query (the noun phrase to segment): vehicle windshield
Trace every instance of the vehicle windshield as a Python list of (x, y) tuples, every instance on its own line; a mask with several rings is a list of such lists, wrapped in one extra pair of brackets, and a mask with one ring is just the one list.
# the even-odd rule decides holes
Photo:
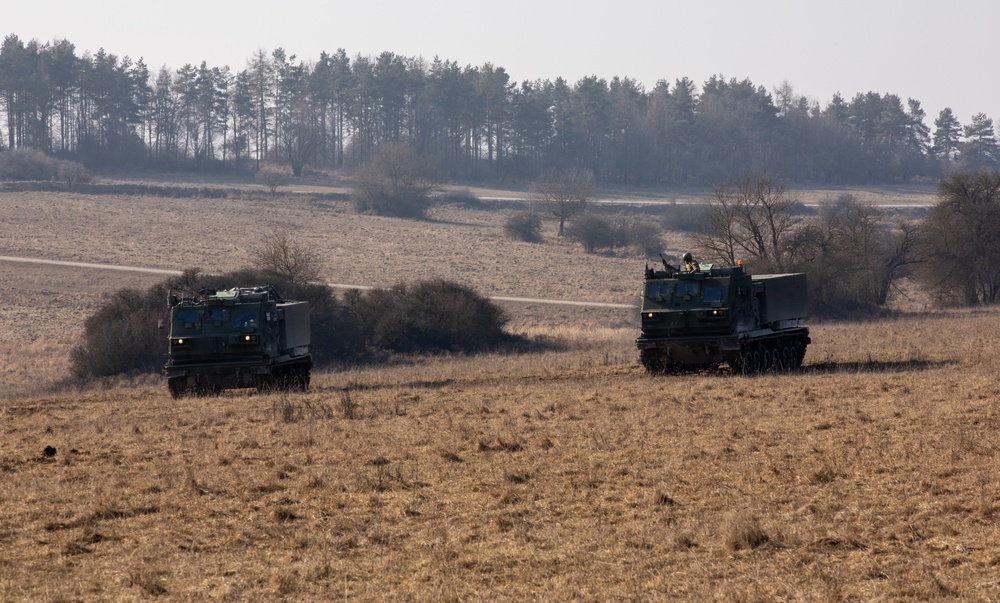
[(236, 309), (233, 314), (234, 316), (233, 325), (236, 327), (249, 327), (256, 326), (256, 312), (248, 309)]
[(193, 308), (187, 308), (183, 309), (175, 309), (174, 314), (174, 320), (176, 323), (183, 324), (190, 323), (192, 324), (200, 322), (201, 318), (199, 311)]
[(212, 321), (225, 322), (229, 320), (230, 313), (228, 308), (220, 307), (216, 307), (212, 308), (207, 308), (205, 312), (205, 319)]
[(649, 283), (646, 288), (646, 298), (662, 301), (670, 301), (671, 297), (671, 283)]
[(696, 281), (678, 281), (676, 287), (675, 292), (677, 296), (684, 296), (689, 295), (694, 296), (699, 294), (700, 290), (700, 283)]
[(716, 286), (706, 286), (704, 290), (703, 297), (703, 302), (725, 302), (727, 298), (727, 288)]

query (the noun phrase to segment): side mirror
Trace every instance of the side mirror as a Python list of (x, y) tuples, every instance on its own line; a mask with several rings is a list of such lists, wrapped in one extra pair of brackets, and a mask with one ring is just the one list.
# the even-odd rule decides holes
[(165, 324), (163, 319), (159, 319), (158, 322), (158, 329), (163, 329), (165, 328)]

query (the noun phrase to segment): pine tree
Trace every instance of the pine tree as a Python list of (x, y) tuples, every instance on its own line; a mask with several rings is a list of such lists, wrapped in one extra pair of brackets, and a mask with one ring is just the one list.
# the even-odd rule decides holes
[(933, 144), (931, 151), (934, 156), (947, 161), (955, 160), (962, 133), (962, 126), (950, 107), (943, 108), (934, 123), (935, 129), (933, 136)]
[(963, 168), (973, 172), (995, 170), (1000, 164), (1000, 145), (997, 141), (993, 121), (983, 113), (978, 113), (972, 117), (971, 123), (964, 128), (965, 141), (960, 145), (960, 160)]

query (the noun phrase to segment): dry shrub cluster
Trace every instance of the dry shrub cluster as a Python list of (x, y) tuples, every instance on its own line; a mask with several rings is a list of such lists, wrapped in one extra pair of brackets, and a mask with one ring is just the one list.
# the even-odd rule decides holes
[(484, 210), (490, 208), (489, 203), (482, 200), (474, 193), (470, 189), (464, 188), (459, 189), (452, 189), (444, 192), (438, 195), (434, 201), (438, 204), (445, 204), (458, 206), (463, 208)]
[(626, 249), (635, 254), (654, 258), (663, 250), (662, 229), (654, 222), (624, 215), (606, 216), (594, 213), (586, 213), (574, 218), (566, 228), (565, 234), (567, 238), (582, 245), (585, 252), (592, 253), (600, 249)]
[(542, 241), (542, 223), (540, 214), (533, 211), (523, 211), (517, 213), (511, 214), (505, 221), (503, 226), (505, 235), (511, 239), (531, 243), (537, 243)]
[(28, 148), (18, 148), (20, 149), (8, 150), (0, 153), (0, 180), (29, 181), (48, 181), (54, 179), (57, 175), (59, 161), (46, 155), (40, 150)]
[(166, 317), (165, 297), (130, 289), (122, 289), (113, 294), (112, 298), (85, 320), (82, 341), (69, 353), (73, 375), (81, 379), (108, 376), (123, 373), (147, 371), (162, 367), (166, 348), (165, 336), (157, 327), (158, 321)]
[(329, 362), (331, 357), (345, 353), (337, 339), (322, 336), (328, 324), (336, 321), (340, 308), (329, 288), (322, 285), (293, 282), (280, 273), (249, 269), (218, 275), (203, 274), (198, 270), (190, 270), (149, 287), (144, 291), (128, 288), (119, 290), (86, 319), (82, 336), (70, 354), (72, 374), (80, 379), (98, 378), (125, 373), (156, 372), (163, 367), (166, 351), (166, 333), (158, 327), (159, 321), (168, 319), (167, 298), (170, 292), (192, 294), (202, 289), (218, 290), (235, 287), (274, 284), (287, 298), (309, 301), (311, 325), (315, 336), (314, 357), (323, 362)]
[(360, 333), (366, 349), (373, 353), (388, 351), (402, 353), (437, 351), (473, 351), (494, 348), (503, 343), (513, 343), (516, 339), (505, 332), (504, 327), (508, 321), (506, 313), (498, 306), (469, 287), (461, 284), (441, 279), (411, 284), (401, 283), (389, 288), (378, 288), (365, 291), (355, 290), (346, 292), (343, 302), (348, 314), (347, 321), (353, 321)]
[(272, 163), (266, 163), (261, 166), (256, 175), (256, 180), (262, 183), (267, 189), (272, 196), (276, 195), (278, 188), (287, 184), (290, 179), (289, 171), (286, 167)]
[(51, 157), (36, 149), (22, 147), (16, 149), (0, 152), (0, 181), (59, 181), (70, 190), (75, 190), (78, 184), (90, 181), (90, 175), (86, 168), (78, 162), (58, 159)]
[(704, 207), (698, 204), (684, 204), (672, 203), (663, 207), (661, 211), (660, 220), (662, 226), (664, 230), (691, 233), (697, 232), (702, 227), (705, 214)]

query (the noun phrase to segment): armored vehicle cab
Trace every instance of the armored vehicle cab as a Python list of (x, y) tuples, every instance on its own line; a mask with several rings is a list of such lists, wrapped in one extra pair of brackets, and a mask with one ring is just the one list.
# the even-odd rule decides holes
[(253, 387), (264, 389), (272, 387), (308, 389), (312, 360), (309, 352), (310, 336), (308, 302), (285, 301), (275, 288), (269, 286), (200, 292), (197, 296), (179, 299), (171, 295), (168, 301), (170, 317), (167, 363), (164, 369), (171, 394), (178, 397), (189, 391), (197, 393), (210, 393), (229, 388)]

